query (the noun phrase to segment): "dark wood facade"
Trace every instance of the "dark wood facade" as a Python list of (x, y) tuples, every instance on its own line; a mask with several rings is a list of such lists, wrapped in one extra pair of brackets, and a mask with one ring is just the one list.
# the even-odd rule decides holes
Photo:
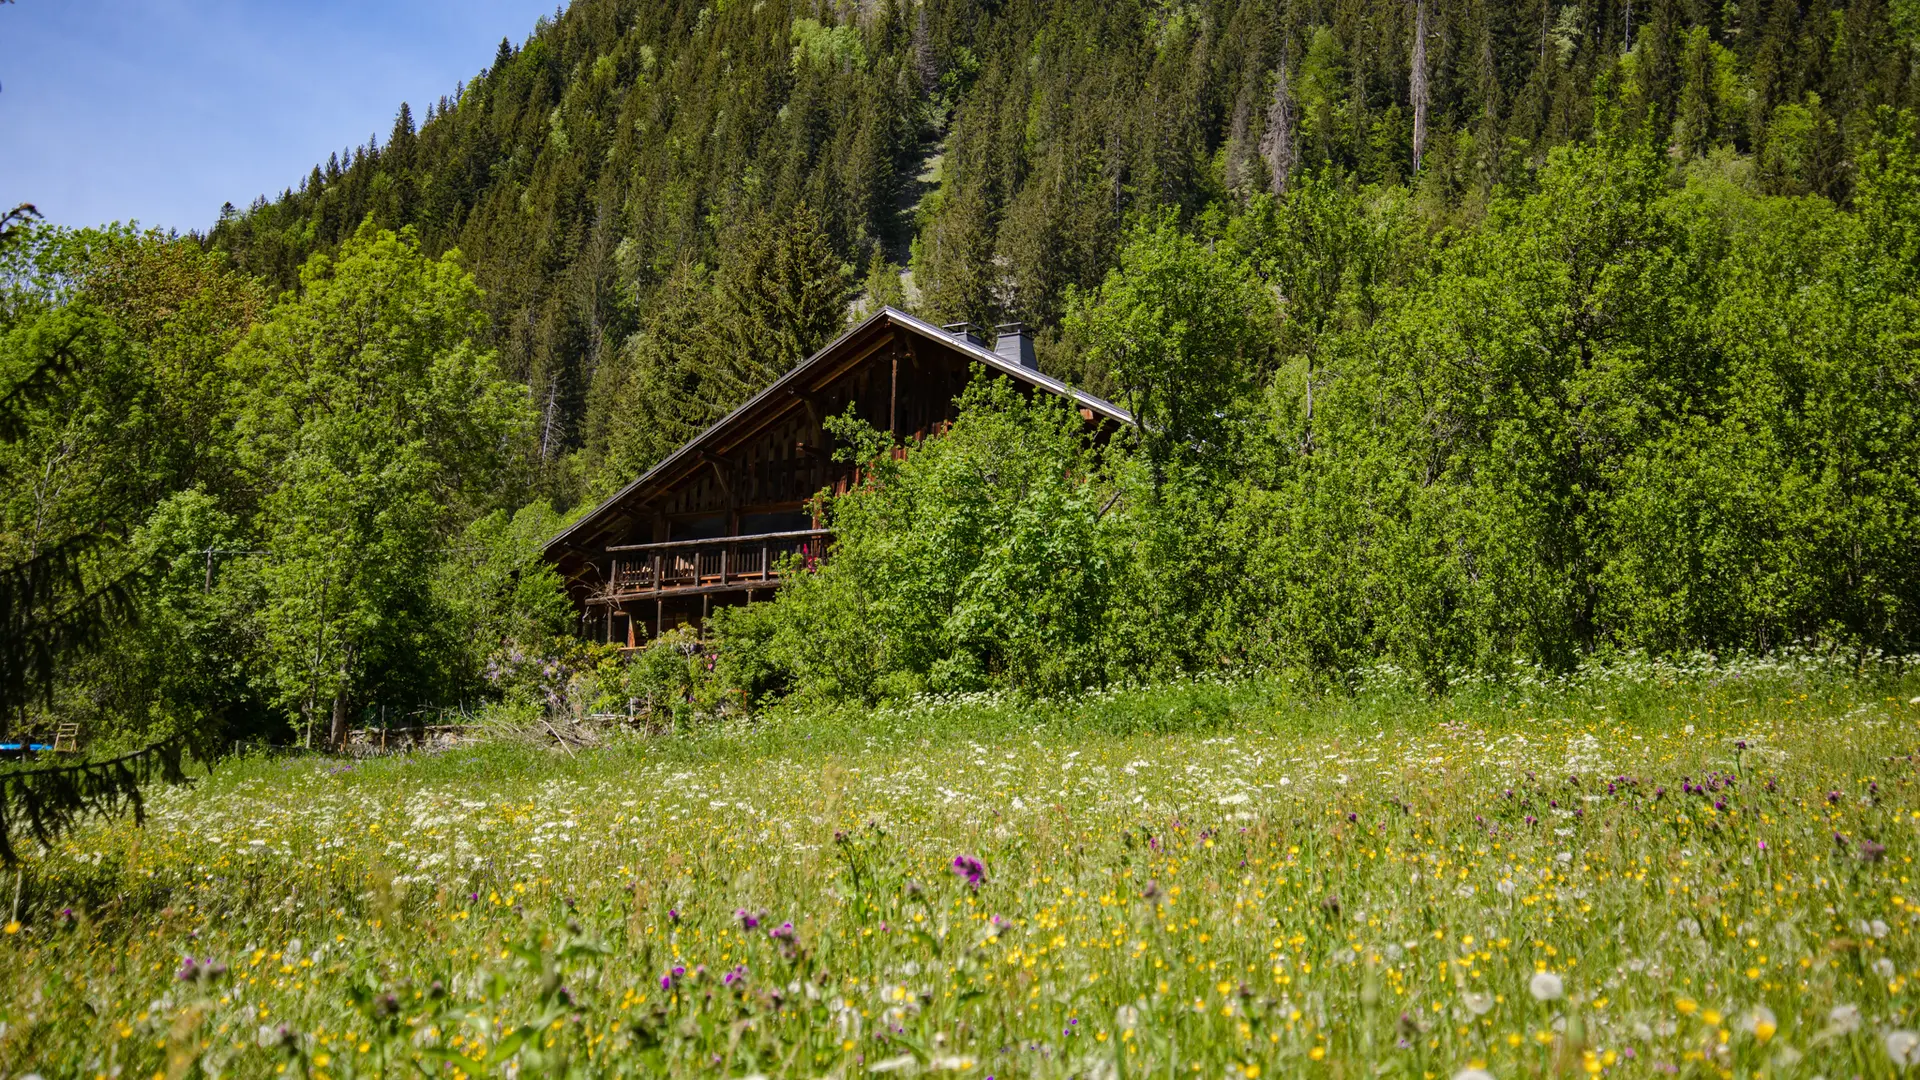
[(853, 466), (835, 461), (823, 421), (853, 407), (864, 420), (905, 440), (922, 440), (953, 420), (956, 398), (980, 367), (1005, 376), (1027, 390), (1071, 398), (1092, 425), (1130, 425), (1132, 417), (1109, 402), (1075, 391), (1033, 367), (1031, 345), (1017, 327), (1006, 327), (990, 349), (968, 328), (942, 329), (888, 307), (852, 329), (677, 451), (548, 543), (545, 556), (561, 570), (581, 617), (583, 634), (634, 648), (665, 628), (701, 621), (714, 606), (770, 597), (785, 557), (798, 554), (805, 563), (825, 557), (829, 536), (808, 513), (809, 502), (822, 490), (841, 492), (853, 481)]

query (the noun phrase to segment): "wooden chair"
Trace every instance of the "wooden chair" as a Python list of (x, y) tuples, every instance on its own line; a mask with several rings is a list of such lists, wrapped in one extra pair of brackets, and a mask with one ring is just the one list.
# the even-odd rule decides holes
[(78, 753), (77, 739), (80, 729), (79, 722), (66, 722), (58, 725), (56, 729), (52, 746), (52, 750), (57, 753)]

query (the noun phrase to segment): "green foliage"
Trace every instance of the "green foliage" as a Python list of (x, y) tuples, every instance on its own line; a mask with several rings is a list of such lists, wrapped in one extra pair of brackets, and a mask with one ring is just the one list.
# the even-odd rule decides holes
[(594, 442), (603, 449), (595, 484), (600, 491), (617, 489), (827, 343), (844, 326), (850, 289), (849, 272), (833, 253), (817, 217), (803, 205), (784, 221), (757, 215), (735, 227), (716, 271), (684, 262), (655, 297), (657, 303), (641, 331), (629, 338), (615, 361), (599, 374), (600, 397), (589, 419)]
[(1120, 263), (1094, 295), (1072, 298), (1066, 330), (1086, 344), (1089, 361), (1108, 370), (1141, 425), (1145, 444), (1157, 462), (1186, 454), (1216, 457), (1235, 448), (1232, 433), (1239, 419), (1230, 412), (1266, 372), (1273, 322), (1271, 296), (1244, 264), (1182, 232), (1169, 214), (1137, 225), (1120, 255)]
[(73, 674), (94, 707), (84, 711), (74, 699), (63, 699), (65, 715), (90, 721), (95, 746), (138, 743), (184, 734), (208, 741), (272, 736), (281, 733), (257, 682), (258, 624), (254, 616), (265, 600), (256, 551), (244, 524), (204, 491), (193, 487), (165, 499), (134, 534), (130, 547), (135, 558), (150, 570), (140, 585), (138, 621), (106, 642), (100, 655), (81, 664)]
[(564, 526), (565, 520), (546, 503), (533, 502), (512, 513), (500, 508), (472, 520), (447, 549), (434, 571), (433, 592), (458, 625), (454, 636), (465, 644), (467, 670), (478, 671), (500, 650), (516, 648), (541, 655), (564, 650), (567, 635), (578, 619), (566, 596), (558, 572), (543, 558), (543, 545)]
[(716, 623), (720, 655), (744, 654), (728, 662), (750, 694), (785, 688), (805, 698), (869, 700), (923, 689), (946, 693), (1001, 685), (1044, 694), (1100, 683), (1108, 676), (1101, 644), (1105, 614), (1120, 571), (1113, 520), (1101, 514), (1113, 495), (1099, 452), (1088, 445), (1081, 417), (1052, 398), (1021, 399), (1004, 381), (981, 378), (961, 397), (959, 418), (947, 434), (897, 457), (881, 454), (887, 436), (842, 420), (839, 435), (867, 465), (863, 487), (827, 505), (835, 540), (831, 559), (814, 573), (793, 573), (769, 611), (730, 616)]
[(863, 319), (888, 306), (904, 310), (908, 304), (902, 278), (902, 268), (887, 259), (883, 253), (876, 250), (869, 262), (852, 318)]
[[(1912, 349), (1898, 324), (1908, 301), (1856, 284), (1872, 257), (1850, 218), (1821, 203), (1761, 198), (1700, 179), (1676, 191), (1665, 161), (1652, 150), (1597, 148), (1555, 152), (1534, 193), (1495, 202), (1484, 227), (1464, 235), (1373, 305), (1345, 299), (1335, 331), (1299, 347), (1317, 373), (1303, 380), (1283, 371), (1268, 390), (1271, 472), (1243, 495), (1254, 547), (1247, 563), (1276, 571), (1257, 592), (1277, 657), (1338, 669), (1382, 653), (1440, 685), (1451, 672), (1519, 656), (1558, 666), (1599, 647), (1766, 647), (1825, 633), (1866, 648), (1910, 649), (1920, 628), (1913, 564), (1894, 539), (1917, 505), (1909, 493), (1920, 466), (1905, 450), (1913, 403), (1887, 396)], [(1906, 152), (1890, 143), (1885, 174), (1862, 183), (1863, 205), (1901, 186)]]
[(198, 482), (217, 482), (232, 446), (221, 364), (224, 351), (265, 303), (260, 288), (190, 242), (121, 230), (69, 232), (42, 230), (15, 233), (6, 255), (7, 299), (0, 317), (0, 480), (0, 607), (6, 626), (0, 653), (0, 695), (10, 715), (31, 696), (81, 705), (87, 721), (132, 716), (135, 730), (149, 723), (150, 702), (92, 695), (54, 674), (71, 659), (113, 649), (122, 639), (113, 627), (140, 620), (147, 552), (127, 542), (136, 528), (176, 490)]
[(817, 19), (801, 17), (794, 20), (791, 33), (793, 45), (792, 59), (795, 70), (808, 65), (854, 71), (867, 65), (867, 57), (859, 27), (851, 25), (823, 26)]
[(28, 769), (0, 770), (0, 865), (15, 866), (24, 861), (14, 841), (30, 836), (37, 845), (47, 849), (82, 821), (131, 813), (136, 825), (145, 821), (145, 799), (142, 789), (158, 782), (177, 784), (187, 781), (182, 762), (191, 742), (187, 737), (176, 735), (132, 752), (101, 761), (87, 761)]
[(492, 356), (471, 343), (482, 324), (477, 288), (455, 258), (430, 259), (411, 240), (367, 225), (336, 259), (317, 258), (303, 271), (301, 292), (279, 305), (233, 354), (233, 369), (246, 395), (240, 426), (243, 468), (262, 490), (262, 528), (272, 554), (262, 565), (265, 640), (275, 702), (312, 721), (331, 702), (335, 741), (343, 737), (348, 704), (373, 692), (419, 694), (450, 685), (458, 675), (445, 666), (455, 628), (431, 586), (439, 549), (466, 518), (505, 492), (513, 452), (532, 427), (524, 389), (499, 377)]
[(712, 676), (713, 659), (690, 627), (679, 627), (662, 634), (632, 656), (620, 675), (619, 685), (625, 694), (628, 713), (654, 733), (687, 729), (696, 719), (711, 718), (717, 705), (716, 694), (719, 688)]

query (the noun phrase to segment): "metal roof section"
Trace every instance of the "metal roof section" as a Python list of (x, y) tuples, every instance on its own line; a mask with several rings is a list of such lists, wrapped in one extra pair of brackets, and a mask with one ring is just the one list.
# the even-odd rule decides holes
[(602, 517), (632, 494), (699, 453), (705, 444), (743, 417), (784, 392), (843, 344), (883, 320), (952, 348), (986, 368), (1070, 400), (1097, 415), (1131, 427), (1135, 418), (1120, 406), (1075, 389), (1056, 378), (1001, 355), (982, 345), (889, 306), (849, 329), (681, 447), (549, 541), (542, 550), (549, 556), (567, 547), (573, 538), (594, 528)]

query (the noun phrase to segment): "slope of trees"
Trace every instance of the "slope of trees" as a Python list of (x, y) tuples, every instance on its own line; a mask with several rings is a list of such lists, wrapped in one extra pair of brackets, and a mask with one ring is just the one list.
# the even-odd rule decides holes
[(490, 339), (508, 376), (529, 384), (540, 412), (536, 455), (556, 495), (570, 499), (612, 486), (659, 446), (635, 447), (617, 418), (644, 409), (682, 429), (739, 397), (735, 379), (701, 387), (659, 360), (663, 308), (684, 308), (750, 219), (788, 220), (805, 205), (834, 256), (886, 290), (888, 274), (912, 269), (911, 300), (937, 318), (1056, 325), (1072, 288), (1093, 288), (1113, 266), (1133, 215), (1173, 207), (1182, 220), (1285, 190), (1303, 170), (1331, 168), (1354, 182), (1404, 186), (1432, 221), (1473, 220), (1498, 185), (1529, 185), (1552, 147), (1588, 137), (1598, 124), (1634, 132), (1678, 157), (1731, 153), (1751, 158), (1761, 191), (1851, 199), (1854, 161), (1880, 106), (1920, 106), (1915, 74), (1920, 22), (1902, 3), (1763, 0), (1741, 5), (1668, 1), (1495, 4), (1473, 0), (1219, 0), (1184, 5), (1076, 0), (1007, 5), (977, 0), (888, 0), (867, 4), (578, 0), (418, 119), (404, 106), (386, 139), (336, 155), (280, 197), (222, 217), (209, 238), (241, 267), (290, 288), (304, 259), (342, 244), (369, 214), (383, 228), (415, 227), (428, 254), (459, 247), (486, 296)]

